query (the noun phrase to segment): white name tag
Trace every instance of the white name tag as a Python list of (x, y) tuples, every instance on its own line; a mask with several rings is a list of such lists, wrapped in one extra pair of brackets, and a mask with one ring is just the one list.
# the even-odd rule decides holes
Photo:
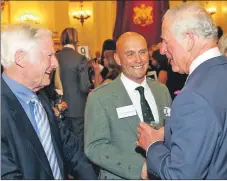
[(137, 115), (136, 111), (133, 105), (128, 105), (130, 106), (126, 106), (117, 108), (116, 109), (118, 116), (119, 119), (132, 116)]

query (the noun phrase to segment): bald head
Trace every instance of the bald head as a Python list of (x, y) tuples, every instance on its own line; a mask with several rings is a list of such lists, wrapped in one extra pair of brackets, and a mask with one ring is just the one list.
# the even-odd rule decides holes
[(131, 42), (131, 40), (141, 40), (145, 42), (147, 45), (147, 43), (144, 37), (141, 35), (135, 32), (127, 32), (123, 34), (118, 38), (118, 39), (116, 43), (116, 50), (118, 54), (119, 50), (123, 48), (125, 43), (127, 42)]
[(137, 33), (133, 32), (126, 32), (120, 36), (116, 43), (116, 49), (117, 51), (114, 57), (117, 63), (121, 66), (122, 72), (126, 77), (135, 82), (139, 84), (141, 84), (145, 78), (147, 69), (148, 67), (148, 61), (149, 59), (148, 54), (147, 43), (144, 37)]

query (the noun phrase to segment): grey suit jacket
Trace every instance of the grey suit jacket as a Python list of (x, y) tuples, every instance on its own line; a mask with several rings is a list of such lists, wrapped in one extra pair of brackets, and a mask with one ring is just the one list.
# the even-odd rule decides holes
[[(89, 95), (85, 112), (85, 152), (89, 159), (96, 164), (101, 167), (99, 179), (140, 179), (140, 175), (145, 158), (139, 153), (135, 151), (136, 147), (137, 133), (137, 128), (140, 121), (138, 115), (119, 119), (117, 113), (116, 108), (132, 105), (131, 100), (119, 76), (112, 82), (101, 86), (96, 89)], [(147, 82), (150, 87), (156, 101), (157, 106), (159, 110), (159, 118), (162, 123), (164, 120), (163, 108), (166, 106), (170, 106), (171, 100), (168, 90), (165, 86), (153, 80), (147, 80)]]
[(186, 84), (180, 94), (174, 99), (171, 110), (171, 115), (170, 119), (166, 121), (165, 128), (165, 143), (157, 142), (150, 146), (148, 150), (147, 163), (149, 171), (158, 175), (163, 179), (227, 179), (227, 79), (227, 58), (223, 56), (220, 56), (206, 61), (196, 68), (189, 77)]
[(66, 115), (69, 117), (84, 117), (84, 112), (87, 96), (89, 91), (90, 83), (88, 75), (88, 67), (86, 57), (78, 53), (71, 48), (65, 47), (63, 50), (56, 54), (56, 56), (58, 60), (60, 68), (60, 77), (62, 82), (63, 90), (63, 99), (67, 102), (68, 106), (68, 111)]

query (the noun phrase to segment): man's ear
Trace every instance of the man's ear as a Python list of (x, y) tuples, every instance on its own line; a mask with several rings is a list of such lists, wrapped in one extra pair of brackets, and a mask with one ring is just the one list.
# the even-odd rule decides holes
[(114, 58), (116, 62), (120, 67), (121, 65), (121, 64), (119, 56), (117, 53), (114, 53)]
[(19, 66), (23, 68), (25, 67), (26, 63), (25, 64), (26, 55), (24, 51), (22, 50), (17, 50), (15, 54), (15, 63)]
[(194, 47), (195, 43), (195, 38), (193, 33), (189, 32), (186, 33), (187, 45), (188, 43), (187, 50), (189, 52), (191, 52)]

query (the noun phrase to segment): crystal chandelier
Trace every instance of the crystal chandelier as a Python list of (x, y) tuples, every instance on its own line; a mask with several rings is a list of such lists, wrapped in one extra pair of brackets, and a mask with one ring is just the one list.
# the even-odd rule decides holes
[(73, 12), (72, 15), (73, 13), (73, 18), (77, 19), (78, 21), (79, 19), (83, 27), (83, 25), (84, 21), (89, 18), (91, 17), (91, 12), (88, 10), (84, 10), (83, 6), (84, 8), (83, 1), (80, 1), (80, 8), (82, 8), (78, 11)]

